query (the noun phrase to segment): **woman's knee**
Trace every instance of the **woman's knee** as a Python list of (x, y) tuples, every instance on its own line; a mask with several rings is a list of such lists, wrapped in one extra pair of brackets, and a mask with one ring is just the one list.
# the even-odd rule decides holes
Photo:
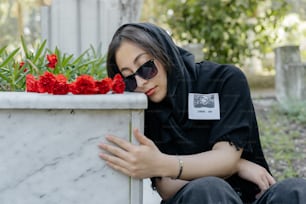
[[(195, 195), (199, 197), (202, 197), (208, 201), (219, 203), (225, 201), (236, 201), (232, 203), (239, 203), (240, 199), (238, 195), (234, 190), (227, 182), (220, 178), (216, 177), (204, 177), (191, 181), (186, 187), (186, 191), (190, 193), (191, 195)], [(229, 202), (227, 203), (231, 203), (233, 202)]]
[(304, 203), (306, 199), (306, 180), (301, 178), (289, 178), (291, 179), (286, 179), (274, 185), (271, 190), (272, 190), (271, 203), (286, 203), (286, 202), (298, 204), (299, 203)]
[(222, 179), (215, 177), (205, 177), (197, 179), (191, 181), (186, 185), (172, 198), (167, 201), (162, 202), (165, 203), (170, 204), (175, 203), (193, 203), (202, 204), (212, 203), (216, 204), (225, 203), (229, 204), (233, 203), (236, 204), (243, 203), (239, 197), (236, 192), (232, 189), (230, 185)]
[(275, 188), (276, 188), (281, 192), (293, 192), (303, 190), (301, 191), (305, 193), (306, 189), (306, 180), (301, 178), (288, 178), (290, 179), (286, 179), (276, 184)]
[(224, 191), (224, 189), (228, 189), (226, 188), (232, 189), (229, 184), (222, 179), (217, 177), (205, 177), (197, 179), (196, 179), (190, 182), (189, 183), (186, 187), (193, 190), (197, 190), (201, 191), (201, 193), (205, 192), (209, 193), (211, 191), (215, 192), (218, 191)]

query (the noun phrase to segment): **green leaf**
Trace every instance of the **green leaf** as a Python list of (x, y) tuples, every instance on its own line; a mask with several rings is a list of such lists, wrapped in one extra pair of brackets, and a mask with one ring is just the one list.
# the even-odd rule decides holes
[(9, 82), (9, 79), (4, 75), (0, 72), (0, 79), (1, 77), (4, 81)]
[(18, 48), (16, 49), (10, 53), (6, 59), (0, 64), (0, 67), (4, 67), (14, 60), (15, 55), (17, 54), (20, 49)]
[(2, 53), (6, 51), (7, 46), (5, 46), (1, 48), (0, 51), (0, 55), (1, 57)]
[(26, 57), (26, 58), (30, 58), (31, 56), (31, 54), (28, 49), (24, 38), (25, 37), (21, 36), (21, 42), (24, 53)]
[(87, 54), (89, 50), (88, 49), (86, 50), (77, 58), (71, 63), (74, 65), (76, 65), (80, 63), (85, 55)]
[(73, 54), (69, 55), (67, 58), (65, 54), (62, 60), (62, 66), (65, 67), (67, 66), (73, 57)]
[(87, 66), (91, 64), (99, 61), (98, 59), (94, 59), (83, 63), (79, 65), (79, 67), (83, 67)]
[(39, 69), (38, 68), (30, 59), (26, 59), (26, 61), (31, 67), (36, 74), (40, 73), (39, 72)]
[(32, 62), (35, 64), (36, 64), (36, 63), (41, 56), (41, 55), (45, 50), (45, 46), (47, 41), (45, 39), (41, 45), (39, 45), (37, 52), (36, 51), (35, 56)]

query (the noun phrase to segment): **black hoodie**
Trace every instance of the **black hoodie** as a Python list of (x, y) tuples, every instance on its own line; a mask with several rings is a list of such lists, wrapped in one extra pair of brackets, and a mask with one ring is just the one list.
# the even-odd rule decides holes
[[(187, 155), (194, 154), (211, 150), (214, 144), (220, 141), (228, 141), (237, 148), (243, 148), (242, 158), (249, 160), (258, 164), (269, 170), (268, 166), (263, 154), (260, 142), (256, 118), (246, 78), (241, 70), (231, 65), (222, 65), (206, 61), (199, 63), (195, 63), (193, 55), (187, 51), (175, 45), (171, 38), (166, 31), (154, 25), (147, 23), (140, 23), (136, 24), (127, 24), (122, 26), (131, 25), (143, 29), (158, 41), (160, 45), (167, 53), (173, 65), (172, 70), (167, 73), (167, 96), (162, 102), (158, 103), (149, 102), (149, 106), (145, 113), (145, 135), (154, 141), (162, 153), (182, 155)], [(219, 97), (220, 107), (220, 119), (216, 120), (192, 120), (188, 118), (188, 93), (205, 94), (217, 93)], [(240, 178), (236, 175), (226, 179), (241, 196), (244, 202), (250, 202), (255, 200), (255, 196), (259, 191), (258, 186)]]

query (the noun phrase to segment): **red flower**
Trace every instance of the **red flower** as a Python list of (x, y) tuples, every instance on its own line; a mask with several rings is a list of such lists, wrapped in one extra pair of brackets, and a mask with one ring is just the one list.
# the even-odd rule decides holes
[(75, 81), (73, 82), (69, 84), (68, 83), (69, 88), (69, 92), (74, 93), (72, 94), (77, 94), (76, 91), (76, 82)]
[(76, 81), (70, 85), (70, 91), (74, 94), (95, 94), (97, 93), (97, 89), (96, 87), (94, 78), (88, 75), (84, 75), (77, 77)]
[(41, 93), (45, 93), (45, 92), (49, 93), (53, 93), (53, 89), (56, 81), (56, 77), (51, 73), (49, 72), (45, 72), (44, 75), (40, 76), (38, 82), (38, 91)]
[(120, 74), (116, 74), (114, 77), (112, 85), (112, 91), (115, 93), (123, 93), (125, 89), (125, 84), (121, 75)]
[(54, 54), (49, 54), (51, 55), (47, 55), (47, 59), (49, 63), (46, 65), (50, 68), (55, 68), (56, 65), (58, 60), (57, 61), (57, 56)]
[[(115, 75), (114, 79), (107, 77), (100, 81), (96, 81), (93, 77), (88, 75), (84, 75), (78, 76), (76, 80), (71, 83), (67, 83), (67, 78), (62, 74), (55, 75), (50, 72), (45, 72), (43, 75), (39, 76), (39, 79), (37, 79), (31, 74), (26, 74), (26, 91), (31, 92), (43, 93), (47, 93), (57, 95), (64, 95), (70, 92), (73, 94), (105, 94), (112, 90), (113, 93), (123, 93), (126, 87), (122, 77), (119, 73)], [(21, 63), (21, 66), (25, 65)]]
[(64, 95), (68, 93), (69, 91), (69, 84), (67, 84), (67, 80), (65, 76), (62, 74), (60, 74), (56, 76), (56, 79), (53, 90), (53, 94), (58, 95)]
[(104, 79), (100, 81), (96, 81), (96, 86), (98, 90), (98, 93), (103, 94), (105, 94), (111, 90), (112, 84), (112, 79), (108, 77), (104, 78)]
[(29, 92), (38, 92), (38, 82), (32, 74), (27, 74), (26, 77), (26, 91)]

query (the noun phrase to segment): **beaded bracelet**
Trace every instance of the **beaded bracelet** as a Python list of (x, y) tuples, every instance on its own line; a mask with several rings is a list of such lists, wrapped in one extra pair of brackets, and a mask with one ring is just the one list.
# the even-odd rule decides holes
[(183, 169), (183, 161), (178, 157), (179, 168), (179, 172), (176, 178), (174, 179), (179, 179), (181, 177)]

